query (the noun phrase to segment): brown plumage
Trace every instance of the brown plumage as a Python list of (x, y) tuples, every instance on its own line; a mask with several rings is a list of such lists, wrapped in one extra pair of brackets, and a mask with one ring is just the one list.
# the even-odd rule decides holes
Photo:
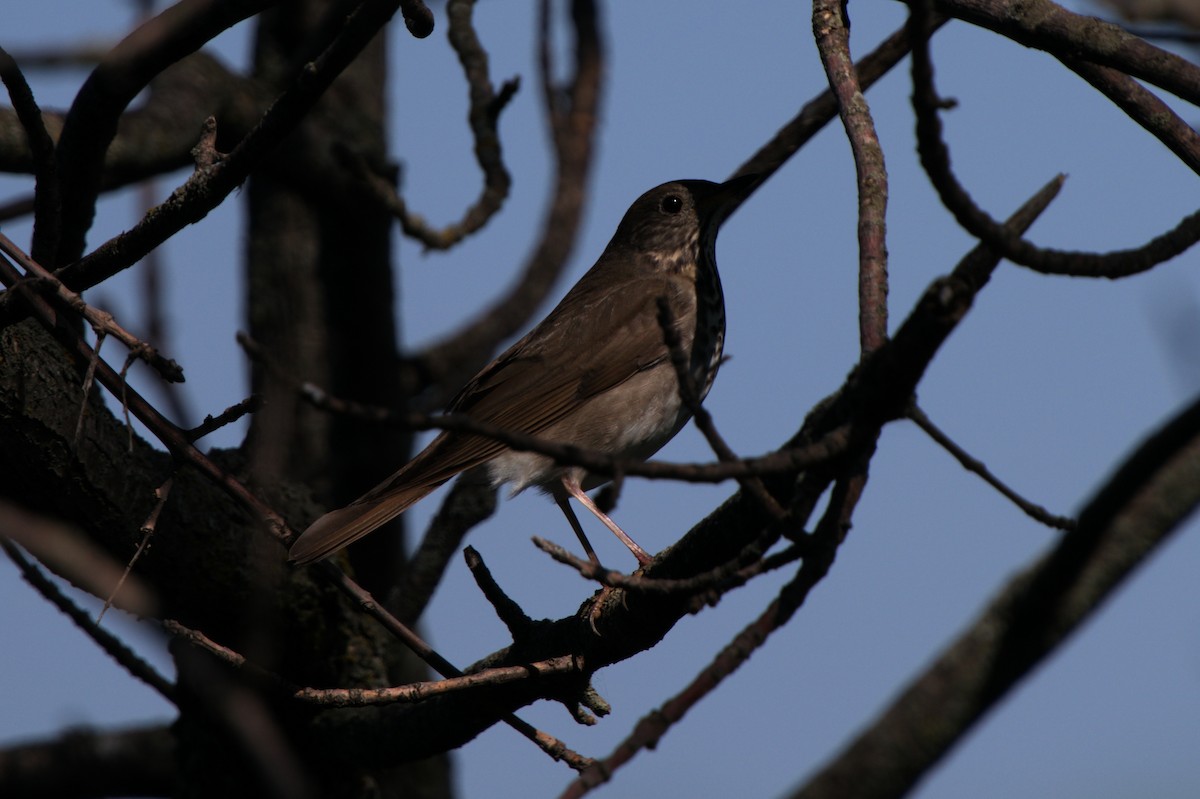
[[(710, 388), (720, 362), (724, 336), (724, 304), (713, 251), (719, 225), (759, 181), (751, 175), (721, 184), (693, 180), (666, 183), (642, 195), (629, 209), (599, 260), (537, 327), (478, 373), (450, 403), (447, 411), (466, 415), (483, 423), (621, 457), (645, 460), (672, 438), (690, 416), (680, 399), (677, 378), (658, 318), (658, 298), (665, 297), (671, 308), (692, 379), (702, 398)], [(650, 557), (592, 503), (583, 490), (605, 482), (591, 479), (579, 467), (560, 467), (546, 456), (516, 451), (487, 437), (446, 431), (388, 479), (351, 504), (320, 517), (293, 544), (288, 559), (303, 564), (332, 554), (393, 518), (460, 472), (484, 465), (494, 486), (511, 482), (514, 494), (533, 484), (547, 490), (559, 505), (591, 558), (595, 556), (567, 499), (574, 496), (618, 536), (644, 564)]]

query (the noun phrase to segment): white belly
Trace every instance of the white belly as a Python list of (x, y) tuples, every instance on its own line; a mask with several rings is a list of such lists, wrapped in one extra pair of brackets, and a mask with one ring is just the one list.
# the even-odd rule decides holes
[[(656, 391), (652, 388), (675, 374), (670, 363), (661, 363), (654, 368), (638, 374), (612, 391), (596, 396), (561, 422), (538, 436), (548, 441), (576, 446), (639, 462), (652, 456), (679, 431), (690, 417), (676, 392)], [(547, 486), (558, 481), (565, 470), (550, 458), (539, 454), (507, 450), (487, 463), (490, 480), (494, 486), (511, 483), (513, 495), (532, 485)], [(615, 403), (632, 397), (642, 400), (639, 414), (630, 414), (627, 407), (617, 407)], [(586, 477), (580, 482), (589, 489), (608, 481), (607, 476)], [(627, 419), (624, 425), (615, 425), (602, 420), (621, 417)]]

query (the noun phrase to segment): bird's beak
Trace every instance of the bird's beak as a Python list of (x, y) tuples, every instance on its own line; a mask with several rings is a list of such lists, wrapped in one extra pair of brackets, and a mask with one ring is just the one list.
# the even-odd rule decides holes
[(700, 218), (711, 225), (720, 226), (765, 180), (766, 176), (755, 173), (738, 176), (714, 186), (711, 191), (698, 199), (697, 203)]

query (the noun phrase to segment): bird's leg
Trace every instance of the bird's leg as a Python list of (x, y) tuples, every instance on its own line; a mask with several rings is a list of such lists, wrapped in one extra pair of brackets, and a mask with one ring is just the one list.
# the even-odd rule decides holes
[(569, 503), (569, 496), (558, 490), (552, 492), (553, 498), (566, 517), (584, 549), (590, 561), (594, 564), (599, 565), (599, 560), (584, 532), (581, 525)]
[[(652, 557), (626, 534), (611, 518), (598, 508), (592, 500), (582, 489), (578, 480), (567, 473), (562, 476), (562, 484), (567, 493), (579, 501), (623, 542), (642, 566), (652, 562)], [(592, 561), (597, 560), (567, 499), (558, 492), (554, 492), (556, 501), (568, 519)]]
[[(573, 509), (570, 505), (568, 495), (576, 497), (611, 530), (630, 550), (642, 565), (648, 564), (652, 558), (605, 514), (601, 511), (583, 491), (577, 480), (564, 475), (562, 479), (562, 488), (556, 488), (552, 493), (556, 502), (564, 513), (593, 564), (600, 565), (598, 558), (589, 542)], [(599, 637), (600, 635), (597, 625), (606, 597), (614, 591), (613, 587), (604, 585), (593, 601), (588, 620), (592, 630)]]

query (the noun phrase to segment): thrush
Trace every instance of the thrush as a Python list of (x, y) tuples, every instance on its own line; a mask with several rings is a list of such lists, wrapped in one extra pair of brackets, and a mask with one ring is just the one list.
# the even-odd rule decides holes
[[(680, 378), (660, 319), (659, 302), (667, 302), (679, 349), (686, 357), (687, 378), (698, 400), (708, 394), (721, 363), (725, 332), (724, 298), (715, 258), (715, 243), (720, 225), (760, 181), (757, 176), (743, 176), (721, 184), (700, 180), (673, 181), (650, 190), (633, 202), (599, 259), (540, 324), (473, 377), (451, 401), (447, 410), (492, 426), (640, 462), (655, 453), (684, 426), (692, 414), (681, 396)], [(568, 500), (574, 497), (614, 533), (643, 565), (652, 558), (584, 493), (608, 480), (536, 453), (516, 450), (488, 437), (456, 431), (444, 431), (396, 473), (349, 505), (321, 516), (292, 544), (288, 560), (301, 564), (324, 558), (383, 525), (460, 472), (482, 467), (493, 485), (512, 484), (512, 495), (534, 485), (553, 496), (592, 561), (597, 558)]]

